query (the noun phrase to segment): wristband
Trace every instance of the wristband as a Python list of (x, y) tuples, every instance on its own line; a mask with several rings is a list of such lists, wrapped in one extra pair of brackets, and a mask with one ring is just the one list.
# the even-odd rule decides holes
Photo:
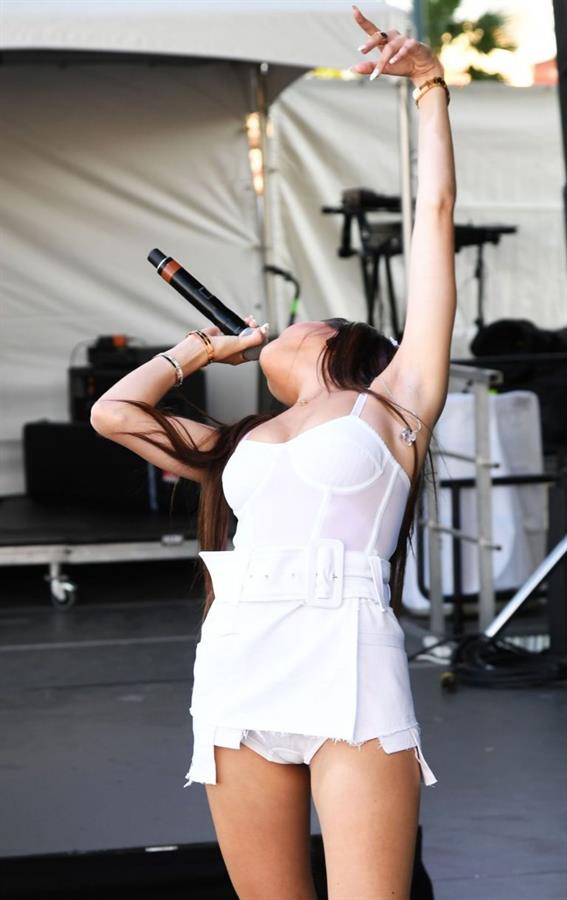
[(449, 89), (443, 77), (439, 76), (435, 76), (434, 78), (428, 80), (413, 90), (412, 95), (417, 107), (419, 107), (419, 101), (424, 95), (426, 93), (434, 87), (438, 86), (443, 88), (446, 94), (447, 104), (448, 105), (450, 101), (450, 96)]
[(184, 378), (183, 371), (181, 366), (177, 359), (172, 355), (166, 352), (161, 352), (156, 354), (155, 354), (153, 358), (162, 357), (168, 360), (175, 370), (176, 374), (176, 380), (175, 387), (179, 387), (182, 385)]

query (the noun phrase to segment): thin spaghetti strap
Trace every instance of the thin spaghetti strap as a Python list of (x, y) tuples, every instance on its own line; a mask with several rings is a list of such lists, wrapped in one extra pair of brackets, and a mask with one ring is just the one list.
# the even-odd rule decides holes
[(368, 394), (364, 392), (358, 393), (358, 395), (351, 411), (351, 415), (359, 416), (363, 408), (367, 398)]

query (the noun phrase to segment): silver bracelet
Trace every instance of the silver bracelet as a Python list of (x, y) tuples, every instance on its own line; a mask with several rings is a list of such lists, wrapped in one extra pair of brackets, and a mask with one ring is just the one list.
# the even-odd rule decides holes
[(155, 354), (153, 358), (160, 357), (167, 359), (174, 368), (176, 373), (176, 380), (175, 387), (179, 387), (182, 385), (184, 378), (183, 371), (181, 366), (177, 359), (172, 355), (165, 352), (160, 352)]

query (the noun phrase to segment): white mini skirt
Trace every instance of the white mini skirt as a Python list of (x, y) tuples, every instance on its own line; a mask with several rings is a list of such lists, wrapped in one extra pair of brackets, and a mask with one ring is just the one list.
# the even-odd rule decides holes
[(209, 551), (200, 553), (212, 576), (215, 599), (204, 622), (196, 649), (190, 710), (193, 720), (193, 755), (185, 787), (195, 781), (216, 784), (215, 745), (237, 748), (251, 731), (283, 734), (345, 741), (355, 745), (377, 737), (387, 753), (415, 747), (425, 785), (437, 782), (421, 751), (420, 730), (415, 716), (403, 630), (390, 606), (390, 562), (375, 555), (346, 550), (340, 540), (320, 538), (303, 547), (266, 547), (229, 551)]

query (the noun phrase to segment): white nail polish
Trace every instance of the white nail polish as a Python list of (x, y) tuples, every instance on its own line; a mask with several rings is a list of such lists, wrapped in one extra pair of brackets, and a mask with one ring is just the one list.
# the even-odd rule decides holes
[(379, 71), (376, 67), (372, 73), (369, 78), (370, 81), (373, 81), (379, 75)]

